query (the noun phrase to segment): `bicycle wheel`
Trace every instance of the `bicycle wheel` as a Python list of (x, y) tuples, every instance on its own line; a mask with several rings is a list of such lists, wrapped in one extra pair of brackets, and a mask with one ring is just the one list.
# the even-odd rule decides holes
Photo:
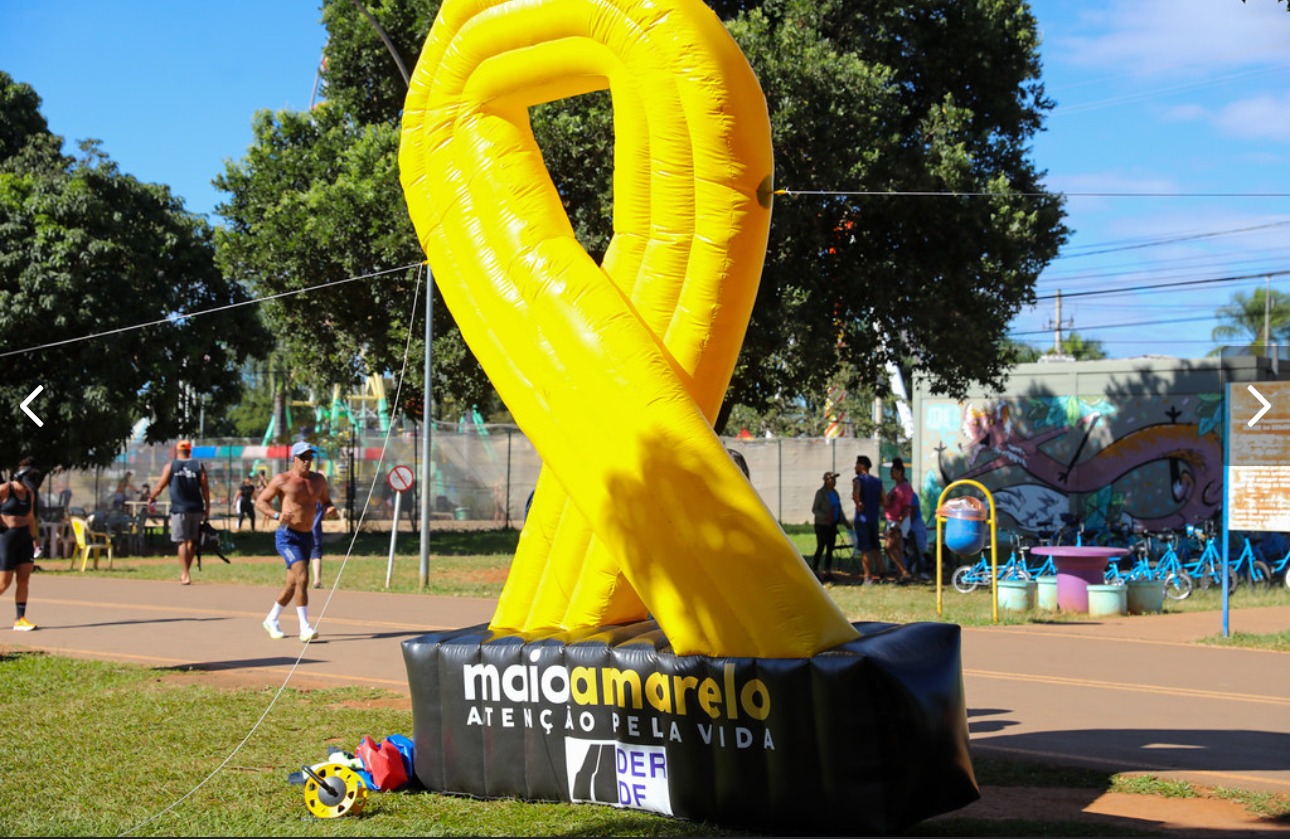
[(1249, 576), (1249, 580), (1253, 589), (1261, 591), (1271, 588), (1272, 578), (1271, 571), (1265, 562), (1256, 559), (1252, 564)]
[(956, 569), (953, 573), (951, 581), (954, 588), (959, 592), (963, 594), (967, 594), (973, 591), (978, 587), (979, 583), (974, 572), (974, 566), (965, 565)]
[[(1221, 588), (1222, 582), (1222, 569), (1217, 563), (1208, 563), (1200, 568), (1200, 588), (1206, 590), (1213, 588)], [(1229, 591), (1235, 591), (1237, 587), (1239, 578), (1229, 570), (1228, 577)]]
[(1017, 580), (1028, 581), (1030, 577), (1029, 573), (1025, 568), (1018, 564), (1011, 565), (1000, 567), (999, 576), (999, 580)]
[(1193, 584), (1189, 575), (1184, 570), (1174, 573), (1170, 573), (1165, 580), (1165, 593), (1168, 598), (1177, 601), (1185, 600), (1192, 592)]

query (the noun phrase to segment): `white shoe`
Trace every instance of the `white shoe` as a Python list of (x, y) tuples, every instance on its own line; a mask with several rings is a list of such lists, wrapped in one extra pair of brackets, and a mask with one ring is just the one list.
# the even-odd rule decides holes
[(299, 636), (301, 641), (306, 643), (315, 640), (318, 636), (316, 629), (307, 626), (302, 628)]
[(38, 627), (29, 621), (24, 617), (16, 620), (13, 627), (14, 631), (32, 631)]
[(271, 638), (276, 640), (286, 638), (285, 633), (283, 633), (278, 623), (267, 618), (263, 622), (263, 626)]

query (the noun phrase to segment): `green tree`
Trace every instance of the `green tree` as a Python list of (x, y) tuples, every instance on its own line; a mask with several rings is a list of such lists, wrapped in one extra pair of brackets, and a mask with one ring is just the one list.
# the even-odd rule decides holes
[(1072, 331), (1063, 340), (1063, 348), (1067, 354), (1080, 361), (1089, 360), (1098, 360), (1107, 358), (1103, 342), (1096, 339), (1089, 339), (1077, 332)]
[(0, 387), (0, 402), (16, 407), (38, 384), (46, 389), (33, 405), (45, 424), (41, 428), (20, 416), (0, 426), (0, 449), (13, 455), (30, 452), (45, 466), (84, 467), (111, 463), (139, 419), (149, 419), (146, 440), (161, 441), (197, 431), (201, 405), (216, 412), (237, 401), (241, 388), (236, 368), (249, 351), (267, 337), (257, 327), (244, 288), (225, 279), (215, 267), (212, 231), (203, 219), (186, 211), (166, 186), (141, 182), (120, 172), (92, 140), (82, 142), (79, 160), (61, 154), (62, 138), (48, 132), (35, 91), (0, 71), (0, 265), (0, 325), (9, 373)]
[[(1215, 316), (1222, 322), (1212, 329), (1211, 340), (1223, 345), (1240, 345), (1252, 355), (1263, 356), (1268, 354), (1267, 344), (1275, 345), (1290, 340), (1290, 296), (1280, 291), (1260, 288), (1249, 294), (1238, 292), (1233, 294), (1231, 301), (1218, 309)], [(1217, 348), (1210, 354), (1217, 354), (1221, 348)], [(1265, 326), (1268, 332), (1265, 338)]]
[(1027, 363), (1037, 362), (1044, 352), (1033, 345), (1011, 339), (1005, 339), (1001, 351), (1009, 360), (1010, 364)]
[[(406, 388), (422, 390), (425, 297), (413, 297), (420, 270), (413, 269), (347, 283), (342, 281), (418, 263), (425, 258), (409, 219), (397, 173), (399, 120), (406, 89), (400, 71), (372, 26), (350, 0), (328, 0), (322, 10), (329, 35), (324, 83), (325, 101), (310, 113), (261, 111), (253, 117), (254, 142), (242, 160), (228, 163), (214, 183), (231, 197), (216, 209), (228, 222), (216, 232), (220, 263), (226, 272), (245, 281), (260, 296), (284, 295), (265, 302), (265, 315), (299, 383), (323, 390), (335, 383), (351, 387), (368, 373), (401, 370), (407, 349)], [(435, 294), (433, 348), (436, 404), (498, 404), (490, 383), (465, 346), (450, 314)], [(405, 67), (412, 67), (439, 4), (392, 1), (370, 10), (397, 46)], [(291, 294), (332, 282), (330, 287)]]
[(912, 3), (900, 0), (858, 3), (841, 0), (786, 0), (759, 4), (739, 3), (730, 27), (760, 77), (769, 102), (776, 152), (776, 183), (779, 188), (867, 193), (785, 196), (776, 199), (770, 249), (752, 324), (728, 399), (759, 406), (778, 392), (820, 392), (819, 383), (848, 358), (858, 375), (851, 387), (886, 391), (885, 361), (910, 358), (935, 392), (962, 393), (972, 382), (998, 383), (1010, 361), (1001, 349), (1009, 320), (1033, 295), (1034, 280), (1066, 237), (1060, 198), (1043, 193), (1039, 173), (1024, 152), (1049, 105), (1040, 83), (1035, 20), (1021, 0)]

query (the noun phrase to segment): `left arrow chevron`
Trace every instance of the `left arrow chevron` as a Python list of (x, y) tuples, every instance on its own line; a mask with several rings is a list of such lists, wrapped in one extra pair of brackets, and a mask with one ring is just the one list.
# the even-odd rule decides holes
[(33, 399), (43, 391), (43, 385), (38, 385), (20, 405), (21, 410), (29, 416), (38, 427), (43, 427), (43, 421), (28, 407)]

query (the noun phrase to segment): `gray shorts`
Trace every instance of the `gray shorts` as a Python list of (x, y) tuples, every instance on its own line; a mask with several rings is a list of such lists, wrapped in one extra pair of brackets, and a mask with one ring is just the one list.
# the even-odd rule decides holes
[(201, 511), (189, 513), (171, 513), (171, 538), (173, 543), (180, 543), (190, 541), (197, 542), (200, 538), (200, 525), (206, 515)]

